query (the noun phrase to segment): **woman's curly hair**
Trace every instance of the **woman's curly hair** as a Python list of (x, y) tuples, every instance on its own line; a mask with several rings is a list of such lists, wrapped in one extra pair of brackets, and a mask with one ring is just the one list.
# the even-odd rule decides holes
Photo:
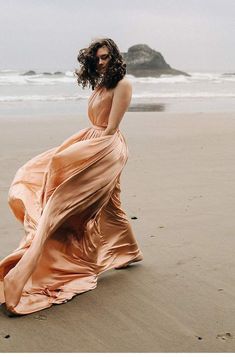
[[(120, 52), (117, 46), (113, 40), (106, 38), (101, 39), (97, 39), (92, 42), (91, 43), (88, 48), (84, 48), (80, 50), (77, 59), (80, 64), (80, 69), (75, 69), (75, 74), (77, 78), (78, 85), (82, 85), (83, 89), (87, 86), (92, 87), (92, 91), (97, 85), (102, 86), (108, 89), (115, 88), (118, 82), (125, 76), (126, 72), (126, 65)], [(107, 70), (104, 74), (100, 74), (97, 68), (96, 52), (99, 48), (105, 46), (108, 48), (110, 57)]]

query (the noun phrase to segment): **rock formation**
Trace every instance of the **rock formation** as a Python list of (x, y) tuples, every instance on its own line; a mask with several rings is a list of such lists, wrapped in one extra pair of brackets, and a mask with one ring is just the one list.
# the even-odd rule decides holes
[(145, 44), (136, 44), (138, 45), (131, 46), (126, 53), (122, 53), (122, 54), (127, 65), (127, 74), (133, 75), (137, 77), (143, 77), (147, 76), (158, 77), (164, 74), (176, 75), (180, 75), (191, 76), (184, 72), (171, 68), (169, 64), (167, 64), (164, 58), (161, 53), (156, 51)]
[(22, 74), (23, 75), (31, 76), (32, 75), (36, 75), (36, 72), (32, 70), (31, 70), (29, 71), (28, 71)]

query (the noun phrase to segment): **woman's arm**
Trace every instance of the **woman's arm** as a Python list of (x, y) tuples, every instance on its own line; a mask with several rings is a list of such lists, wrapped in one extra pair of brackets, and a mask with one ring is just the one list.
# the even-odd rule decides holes
[(111, 135), (115, 133), (130, 103), (132, 95), (132, 87), (130, 81), (125, 78), (118, 82), (118, 83), (114, 91), (113, 102), (112, 100), (112, 105), (108, 121), (108, 125), (103, 134), (104, 135)]

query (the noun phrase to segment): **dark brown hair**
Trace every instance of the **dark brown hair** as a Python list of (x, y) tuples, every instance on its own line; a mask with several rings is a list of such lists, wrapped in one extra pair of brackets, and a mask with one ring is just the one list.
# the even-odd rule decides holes
[[(76, 69), (75, 72), (77, 79), (78, 85), (82, 85), (83, 89), (87, 86), (94, 88), (98, 85), (103, 86), (108, 89), (116, 87), (117, 83), (125, 76), (126, 72), (126, 65), (120, 52), (117, 46), (113, 40), (106, 38), (93, 40), (88, 48), (84, 48), (80, 50), (77, 59), (80, 64), (80, 70)], [(96, 53), (99, 48), (105, 46), (108, 48), (110, 57), (107, 70), (103, 76), (98, 72), (97, 68)]]

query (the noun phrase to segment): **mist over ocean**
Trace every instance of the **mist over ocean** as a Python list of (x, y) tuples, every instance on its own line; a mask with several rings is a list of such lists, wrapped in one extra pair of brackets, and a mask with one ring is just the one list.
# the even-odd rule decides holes
[[(192, 76), (188, 77), (181, 75), (176, 76), (168, 75), (163, 75), (159, 78), (151, 77), (135, 77), (131, 75), (127, 75), (133, 86), (133, 98), (129, 111), (155, 111), (178, 112), (231, 112), (235, 110), (235, 73), (229, 72), (187, 72)], [(32, 75), (25, 75), (26, 71), (20, 71), (8, 69), (0, 70), (0, 116), (15, 115), (68, 114), (87, 113), (87, 101), (92, 91), (91, 89), (83, 89), (77, 85), (76, 78), (72, 71), (54, 72), (38, 72)]]

